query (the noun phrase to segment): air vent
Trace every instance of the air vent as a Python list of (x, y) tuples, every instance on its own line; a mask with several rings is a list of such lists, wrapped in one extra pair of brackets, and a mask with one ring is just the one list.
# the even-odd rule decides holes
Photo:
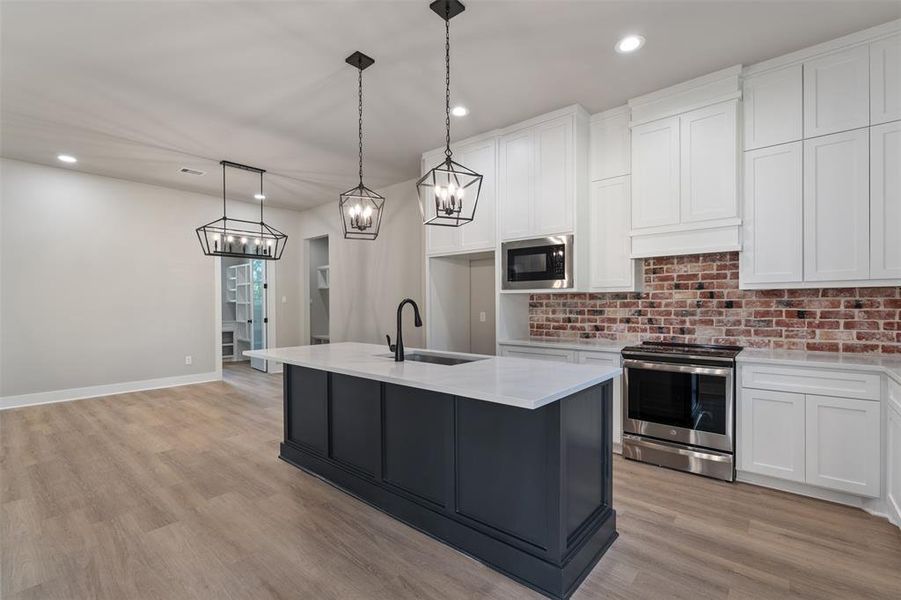
[(196, 176), (203, 176), (207, 172), (199, 170), (185, 167), (181, 167), (179, 171), (181, 173)]

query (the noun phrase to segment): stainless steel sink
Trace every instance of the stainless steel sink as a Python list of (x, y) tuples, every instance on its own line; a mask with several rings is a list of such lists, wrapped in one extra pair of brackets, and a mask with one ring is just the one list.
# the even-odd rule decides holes
[[(412, 361), (451, 366), (483, 360), (483, 358), (467, 358), (437, 354), (416, 352), (410, 352), (405, 354), (405, 361)], [(393, 354), (381, 355), (385, 357), (394, 358)]]

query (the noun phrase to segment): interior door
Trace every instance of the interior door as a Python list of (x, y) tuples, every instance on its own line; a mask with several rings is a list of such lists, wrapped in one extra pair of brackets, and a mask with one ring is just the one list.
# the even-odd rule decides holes
[[(255, 350), (267, 348), (267, 328), (268, 324), (267, 309), (267, 295), (268, 291), (267, 278), (267, 261), (261, 260), (251, 260), (251, 273), (252, 279), (251, 292), (252, 296), (251, 349)], [(256, 369), (265, 372), (267, 371), (267, 360), (251, 357), (251, 366)]]

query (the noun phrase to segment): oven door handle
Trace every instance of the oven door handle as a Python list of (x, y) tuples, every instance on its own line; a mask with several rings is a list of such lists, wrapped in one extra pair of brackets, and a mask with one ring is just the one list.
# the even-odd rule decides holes
[(729, 377), (733, 375), (733, 369), (701, 366), (675, 363), (652, 362), (630, 359), (623, 360), (623, 369), (634, 369), (664, 371), (680, 373), (706, 375), (724, 377)]

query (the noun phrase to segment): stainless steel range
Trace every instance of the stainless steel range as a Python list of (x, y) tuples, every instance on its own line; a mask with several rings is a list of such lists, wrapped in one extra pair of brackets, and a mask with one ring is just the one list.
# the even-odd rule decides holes
[(735, 356), (743, 349), (737, 346), (726, 346), (646, 342), (638, 346), (625, 347), (622, 352), (624, 372), (623, 457), (699, 474), (728, 481), (734, 481)]

